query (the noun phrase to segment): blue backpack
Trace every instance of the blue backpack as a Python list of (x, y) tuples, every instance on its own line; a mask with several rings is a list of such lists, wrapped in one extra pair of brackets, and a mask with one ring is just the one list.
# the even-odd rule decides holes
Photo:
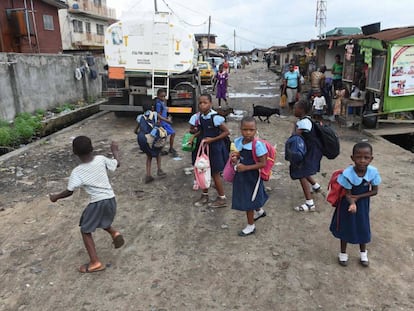
[(301, 135), (293, 134), (287, 140), (285, 144), (285, 159), (293, 164), (298, 164), (303, 161), (307, 151), (306, 145), (304, 140), (302, 136)]

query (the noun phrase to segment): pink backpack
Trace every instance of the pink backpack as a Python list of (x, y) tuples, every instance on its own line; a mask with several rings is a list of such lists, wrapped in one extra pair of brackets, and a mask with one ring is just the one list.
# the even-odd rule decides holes
[(266, 147), (268, 152), (267, 154), (266, 165), (261, 169), (260, 170), (260, 176), (263, 181), (267, 181), (269, 180), (272, 173), (272, 169), (274, 165), (276, 158), (276, 150), (274, 146), (270, 144), (267, 140), (255, 138), (254, 139), (252, 143), (252, 151), (253, 157), (255, 162), (258, 162), (258, 159), (256, 155), (256, 143), (258, 140), (265, 144)]
[(194, 172), (197, 183), (200, 189), (209, 189), (211, 182), (211, 171), (209, 155), (209, 145), (202, 141), (197, 152), (197, 156), (194, 165)]

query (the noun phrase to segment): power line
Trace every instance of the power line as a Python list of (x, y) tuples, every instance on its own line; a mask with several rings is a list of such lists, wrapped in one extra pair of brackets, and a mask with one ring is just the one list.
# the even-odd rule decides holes
[(173, 14), (182, 22), (190, 26), (195, 27), (199, 27), (206, 24), (208, 21), (208, 19), (206, 20), (202, 23), (197, 25), (191, 24), (186, 21), (178, 16), (172, 9), (165, 0), (162, 0), (163, 2), (171, 12)]

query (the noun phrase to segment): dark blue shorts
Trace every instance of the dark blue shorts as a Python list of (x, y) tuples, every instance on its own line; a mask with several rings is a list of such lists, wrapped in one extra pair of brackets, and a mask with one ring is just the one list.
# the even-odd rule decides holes
[(101, 228), (105, 229), (111, 227), (113, 221), (116, 213), (116, 202), (115, 198), (111, 198), (91, 203), (86, 207), (81, 216), (79, 225), (82, 233), (90, 233), (94, 232), (97, 228)]

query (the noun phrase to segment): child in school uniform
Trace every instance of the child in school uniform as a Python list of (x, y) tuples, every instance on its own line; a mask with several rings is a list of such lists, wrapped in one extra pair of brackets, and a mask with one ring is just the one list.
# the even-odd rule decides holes
[(172, 122), (170, 118), (168, 118), (168, 108), (166, 104), (166, 95), (167, 93), (165, 89), (158, 89), (157, 93), (157, 97), (155, 101), (155, 111), (157, 112), (159, 120), (160, 120), (160, 124), (166, 131), (168, 136), (170, 136), (170, 140), (169, 142), (170, 144), (168, 152), (169, 153), (174, 157), (178, 157), (178, 153), (177, 152), (174, 148), (175, 130), (171, 127)]
[(257, 164), (253, 157), (253, 141), (257, 130), (256, 125), (256, 121), (253, 117), (247, 116), (242, 119), (240, 128), (242, 136), (235, 139), (234, 142), (237, 152), (232, 152), (230, 156), (232, 164), (236, 172), (233, 182), (232, 209), (246, 211), (247, 221), (247, 226), (239, 232), (239, 236), (243, 237), (255, 233), (256, 229), (254, 221), (266, 216), (266, 212), (262, 208), (268, 198), (262, 179), (260, 177), (259, 169), (263, 168), (266, 164), (267, 150), (266, 146), (260, 141), (256, 140), (255, 150), (258, 161)]
[(308, 106), (306, 100), (299, 100), (294, 106), (294, 114), (298, 119), (294, 126), (293, 133), (302, 136), (306, 144), (307, 151), (302, 162), (298, 163), (290, 163), (289, 169), (291, 178), (295, 180), (299, 179), (305, 198), (305, 203), (294, 207), (294, 211), (302, 212), (315, 211), (315, 206), (312, 195), (312, 192), (318, 192), (321, 187), (312, 176), (320, 171), (320, 163), (322, 156), (320, 144), (313, 127), (312, 121), (307, 116), (307, 112)]
[(81, 187), (90, 195), (90, 202), (83, 212), (79, 224), (84, 244), (90, 258), (90, 262), (81, 266), (78, 270), (82, 273), (88, 273), (101, 271), (105, 270), (105, 266), (98, 258), (92, 234), (97, 228), (102, 228), (110, 234), (113, 240), (114, 247), (119, 249), (124, 243), (124, 239), (121, 233), (111, 226), (116, 213), (116, 205), (115, 196), (109, 181), (107, 170), (115, 171), (119, 164), (119, 152), (118, 145), (113, 141), (111, 145), (111, 150), (115, 159), (110, 159), (101, 155), (93, 155), (93, 149), (91, 141), (87, 136), (79, 136), (74, 139), (72, 144), (74, 154), (77, 155), (82, 163), (73, 170), (70, 176), (67, 189), (57, 194), (50, 194), (49, 197), (52, 202), (71, 196), (76, 188)]
[(345, 266), (348, 264), (348, 255), (346, 251), (348, 243), (360, 245), (360, 264), (366, 268), (369, 264), (366, 247), (366, 244), (370, 242), (371, 237), (369, 213), (370, 207), (370, 197), (376, 195), (378, 191), (378, 186), (381, 182), (381, 178), (377, 169), (369, 164), (373, 159), (373, 150), (371, 145), (365, 142), (361, 142), (354, 145), (351, 158), (354, 164), (346, 168), (341, 175), (338, 176), (337, 182), (346, 189), (346, 196), (342, 198), (338, 207), (336, 208), (331, 221), (330, 230), (334, 236), (340, 240), (340, 252), (338, 256), (338, 261), (340, 265)]
[[(211, 173), (218, 195), (214, 201), (209, 202), (208, 189), (202, 189), (202, 196), (193, 204), (198, 207), (207, 205), (210, 207), (218, 208), (225, 207), (227, 203), (222, 179), (220, 174), (223, 170), (229, 156), (229, 152), (225, 144), (224, 139), (229, 135), (229, 131), (225, 124), (225, 119), (212, 109), (212, 99), (210, 94), (202, 94), (199, 98), (199, 113), (193, 114), (189, 121), (190, 127), (190, 132), (195, 132), (193, 137), (197, 137), (197, 145), (203, 141), (208, 144), (210, 149), (209, 156), (211, 169)], [(194, 165), (196, 154), (194, 151), (192, 159)]]
[(161, 152), (162, 148), (153, 147), (148, 143), (148, 139), (146, 135), (150, 133), (155, 125), (159, 122), (157, 112), (153, 111), (153, 107), (152, 104), (145, 103), (143, 106), (144, 113), (137, 116), (136, 120), (137, 124), (134, 130), (134, 133), (137, 134), (137, 141), (140, 148), (147, 156), (146, 163), (146, 172), (145, 183), (149, 183), (155, 180), (152, 176), (151, 169), (152, 159), (156, 157), (157, 167), (157, 175), (160, 177), (165, 177), (166, 173), (162, 170), (161, 165)]

